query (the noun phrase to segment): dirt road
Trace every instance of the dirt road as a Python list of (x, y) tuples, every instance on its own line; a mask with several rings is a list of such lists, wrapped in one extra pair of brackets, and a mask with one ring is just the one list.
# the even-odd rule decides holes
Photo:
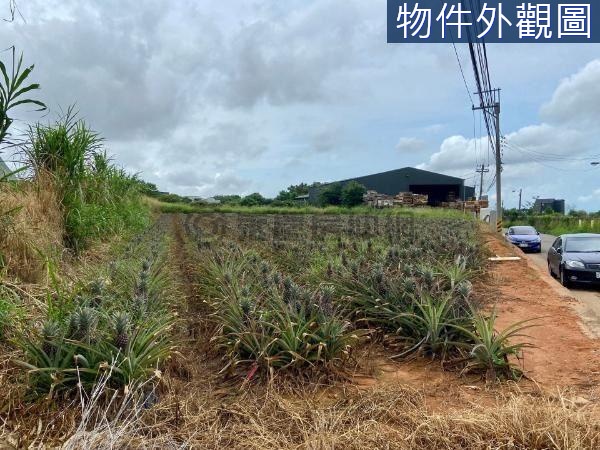
[[(600, 338), (600, 289), (597, 287), (573, 287), (568, 290), (569, 295), (580, 301), (574, 306), (591, 334), (593, 334), (596, 338)], [(526, 253), (527, 257), (543, 270), (547, 272), (547, 262), (546, 257), (548, 249), (557, 237), (545, 234), (541, 234), (542, 240), (542, 253)], [(557, 288), (562, 289), (558, 281), (555, 281)]]
[(582, 319), (582, 315), (576, 308), (583, 303), (574, 298), (570, 291), (565, 289), (531, 258), (524, 255), (521, 250), (495, 234), (490, 234), (485, 241), (492, 254), (500, 256), (521, 256), (520, 260), (492, 262), (488, 265), (489, 280), (481, 288), (481, 295), (492, 293), (491, 299), (498, 312), (498, 329), (502, 329), (522, 320), (533, 319), (534, 328), (526, 329), (527, 341), (534, 346), (524, 350), (523, 366), (527, 376), (546, 388), (565, 387), (576, 387), (582, 391), (595, 390), (600, 384), (600, 352), (598, 341)]

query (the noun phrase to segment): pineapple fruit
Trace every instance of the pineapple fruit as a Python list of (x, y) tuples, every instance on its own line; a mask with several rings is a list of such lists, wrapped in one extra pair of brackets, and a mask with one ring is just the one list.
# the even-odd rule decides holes
[(115, 334), (114, 341), (114, 345), (121, 350), (125, 349), (129, 343), (129, 336), (128, 332), (129, 328), (129, 318), (127, 314), (123, 312), (121, 312), (114, 315), (114, 330)]
[(50, 320), (45, 322), (42, 328), (42, 341), (43, 339), (42, 349), (50, 358), (55, 354), (56, 350), (56, 341), (60, 335), (60, 327), (57, 321)]

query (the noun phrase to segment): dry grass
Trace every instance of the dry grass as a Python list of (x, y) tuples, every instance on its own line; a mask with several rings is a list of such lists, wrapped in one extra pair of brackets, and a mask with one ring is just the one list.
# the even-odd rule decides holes
[(62, 216), (58, 194), (49, 176), (45, 176), (33, 181), (27, 181), (19, 182), (16, 186), (6, 183), (0, 184), (0, 198), (1, 212), (16, 209), (12, 214), (0, 216), (0, 250), (10, 274), (25, 282), (38, 282), (43, 281), (44, 273), (44, 264), (46, 257), (55, 255), (62, 250), (63, 234)]
[(600, 447), (600, 427), (597, 407), (578, 406), (565, 395), (498, 394), (493, 406), (476, 406), (432, 414), (425, 405), (425, 392), (396, 385), (363, 390), (352, 388), (329, 389), (318, 393), (282, 393), (273, 388), (258, 392), (251, 390), (227, 395), (210, 389), (188, 390), (186, 397), (176, 401), (168, 395), (154, 408), (145, 411), (141, 402), (132, 404), (133, 411), (119, 410), (114, 420), (101, 413), (103, 420), (94, 422), (94, 426), (87, 428), (84, 422), (73, 423), (71, 435), (66, 434), (64, 448), (97, 448), (174, 449), (178, 448), (237, 449), (365, 449), (370, 448), (407, 449), (421, 448), (430, 449), (592, 449)]

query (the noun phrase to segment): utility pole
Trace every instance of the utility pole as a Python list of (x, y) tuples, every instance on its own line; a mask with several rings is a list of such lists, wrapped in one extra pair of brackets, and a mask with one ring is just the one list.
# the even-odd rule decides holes
[(484, 163), (483, 165), (482, 163), (481, 168), (476, 168), (476, 173), (480, 173), (480, 177), (479, 196), (479, 200), (483, 199), (482, 198), (483, 192), (483, 177), (484, 173), (488, 173), (490, 169), (485, 168)]
[[(522, 188), (519, 188), (519, 195), (518, 210), (520, 213), (521, 209), (522, 192)], [(518, 192), (515, 190), (511, 191), (514, 192)]]
[(500, 88), (487, 91), (478, 92), (474, 94), (479, 95), (483, 93), (492, 93), (491, 101), (486, 103), (482, 102), (480, 106), (471, 108), (474, 110), (483, 110), (484, 114), (490, 115), (495, 121), (495, 130), (496, 134), (495, 139), (495, 164), (496, 174), (495, 178), (496, 186), (496, 227), (498, 232), (502, 232), (502, 199), (501, 182), (502, 162), (501, 157), (500, 118)]

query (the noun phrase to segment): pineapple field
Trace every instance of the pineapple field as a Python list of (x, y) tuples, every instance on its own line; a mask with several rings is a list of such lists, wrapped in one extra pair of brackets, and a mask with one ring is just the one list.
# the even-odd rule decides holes
[[(168, 193), (117, 165), (108, 154), (103, 137), (89, 126), (71, 105), (50, 122), (29, 122), (13, 115), (24, 106), (51, 113), (37, 95), (41, 85), (29, 81), (35, 65), (25, 65), (12, 45), (2, 53), (13, 57), (0, 64), (0, 150), (12, 168), (0, 161), (0, 449), (418, 449), (600, 449), (600, 352), (573, 310), (573, 301), (546, 276), (519, 257), (520, 253), (463, 211), (425, 206), (374, 209), (334, 183), (341, 192), (320, 206), (305, 204), (310, 185), (292, 185), (272, 201), (259, 194), (214, 196), (211, 201)], [(175, 161), (169, 146), (193, 149), (175, 131), (162, 129), (150, 118), (170, 113), (162, 104), (183, 105), (178, 86), (168, 83), (176, 101), (162, 100), (135, 117), (139, 130), (123, 120), (123, 133), (135, 136), (148, 126), (171, 142), (146, 146), (136, 156), (159, 168), (158, 153)], [(119, 123), (119, 96), (132, 106), (152, 91), (107, 96), (115, 90), (93, 80), (92, 86), (110, 101), (110, 122)], [(218, 157), (219, 164), (206, 180), (231, 180), (238, 148), (246, 146), (242, 139)], [(158, 179), (195, 177), (200, 157), (178, 158), (187, 167), (183, 177), (171, 166)], [(152, 46), (128, 29), (119, 35), (134, 36), (137, 48), (150, 51)], [(192, 114), (193, 129), (211, 130), (200, 115)], [(66, 66), (57, 71), (67, 81), (79, 70)], [(136, 15), (152, 18), (163, 15), (159, 8), (142, 15), (136, 3)], [(105, 23), (127, 22), (111, 15), (97, 16)], [(238, 127), (220, 127), (228, 134), (246, 134)], [(132, 150), (132, 141), (122, 140), (121, 155)], [(90, 56), (95, 76), (103, 64)], [(199, 187), (198, 193), (217, 191), (216, 185)], [(11, 20), (21, 11), (10, 1)], [(220, 108), (206, 114), (221, 117)]]
[(522, 355), (533, 346), (529, 334), (538, 324), (533, 316), (500, 325), (487, 257), (490, 252), (489, 239), (473, 219), (453, 217), (409, 217), (382, 215), (206, 213), (176, 214), (153, 213), (149, 226), (116, 235), (58, 263), (45, 262), (45, 276), (32, 283), (23, 283), (5, 268), (0, 285), (2, 367), (0, 373), (4, 394), (0, 403), (0, 442), (4, 447), (119, 448), (506, 448), (595, 448), (600, 441), (596, 408), (577, 404), (569, 389), (551, 393), (529, 381)]

